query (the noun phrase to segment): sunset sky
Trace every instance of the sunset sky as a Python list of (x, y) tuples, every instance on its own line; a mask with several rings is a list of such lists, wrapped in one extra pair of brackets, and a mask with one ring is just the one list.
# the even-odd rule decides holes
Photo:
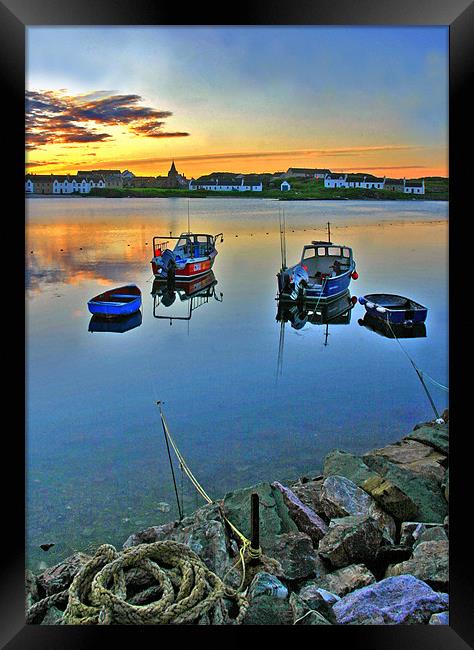
[(448, 176), (448, 27), (84, 27), (47, 27), (27, 27), (26, 170), (36, 173), (74, 173), (79, 169), (129, 169), (137, 175), (165, 175), (174, 159), (178, 170), (190, 178), (214, 171), (255, 172), (285, 171), (289, 166), (329, 168), (333, 171), (362, 171), (394, 177)]

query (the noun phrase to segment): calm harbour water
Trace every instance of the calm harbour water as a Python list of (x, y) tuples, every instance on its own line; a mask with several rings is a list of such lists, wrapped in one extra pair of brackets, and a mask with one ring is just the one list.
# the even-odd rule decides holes
[[(426, 337), (401, 341), (419, 367), (445, 386), (448, 381), (448, 204), (444, 202), (398, 202), (338, 201), (281, 202), (259, 199), (192, 199), (189, 204), (192, 231), (225, 234), (214, 267), (216, 295), (193, 311), (190, 321), (162, 319), (155, 316), (187, 316), (189, 303), (178, 298), (170, 307), (158, 306), (154, 316), (150, 258), (153, 235), (177, 234), (187, 229), (188, 199), (133, 199), (53, 198), (27, 200), (27, 556), (32, 569), (55, 563), (72, 552), (106, 542), (120, 546), (131, 532), (167, 521), (176, 514), (174, 495), (156, 400), (163, 400), (168, 425), (186, 460), (210, 495), (220, 498), (229, 490), (265, 480), (283, 480), (318, 472), (325, 455), (335, 447), (358, 453), (398, 439), (420, 421), (433, 418), (431, 407), (413, 368), (397, 344), (357, 324), (366, 311), (357, 303), (347, 324), (320, 325), (308, 324), (298, 331), (286, 323), (280, 376), (277, 371), (281, 325), (276, 320), (276, 273), (281, 265), (278, 212), (282, 208), (287, 216), (287, 264), (295, 264), (305, 243), (326, 237), (326, 222), (330, 220), (332, 242), (352, 246), (360, 279), (351, 283), (352, 296), (375, 292), (401, 293), (429, 307)], [(90, 332), (87, 300), (107, 288), (133, 282), (142, 289), (142, 324), (126, 332)], [(202, 504), (185, 481), (183, 488), (186, 513)], [(431, 384), (430, 389), (440, 413), (447, 405), (447, 394)], [(56, 545), (46, 554), (38, 546), (49, 541)], [(162, 512), (156, 504), (169, 502), (172, 512)]]

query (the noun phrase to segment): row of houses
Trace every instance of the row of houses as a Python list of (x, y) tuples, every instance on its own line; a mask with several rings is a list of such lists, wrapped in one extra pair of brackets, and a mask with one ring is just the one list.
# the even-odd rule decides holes
[(197, 180), (193, 179), (189, 182), (188, 186), (189, 190), (233, 191), (238, 191), (242, 192), (246, 191), (261, 192), (263, 189), (263, 184), (261, 179), (254, 175), (239, 175), (224, 174), (215, 177), (205, 176), (201, 177)]
[(117, 170), (96, 170), (78, 171), (76, 175), (68, 174), (64, 175), (52, 174), (47, 175), (37, 174), (27, 174), (25, 178), (25, 192), (31, 194), (70, 194), (74, 193), (87, 194), (94, 188), (110, 188), (115, 189), (125, 187), (155, 187), (174, 188), (187, 187), (187, 179), (177, 171), (173, 161), (167, 176), (149, 177), (139, 177), (128, 170), (123, 171)]
[(409, 194), (425, 194), (425, 189), (424, 178), (420, 181), (417, 180), (413, 181), (404, 179), (392, 179), (384, 177), (376, 177), (372, 175), (354, 174), (336, 174), (328, 173), (324, 178), (324, 186), (327, 188), (350, 188), (375, 189), (393, 191), (397, 191)]

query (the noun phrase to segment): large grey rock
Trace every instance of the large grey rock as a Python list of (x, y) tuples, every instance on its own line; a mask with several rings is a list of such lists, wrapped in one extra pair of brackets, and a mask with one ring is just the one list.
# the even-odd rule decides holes
[(448, 595), (434, 591), (429, 585), (411, 575), (403, 575), (388, 578), (348, 594), (332, 607), (339, 624), (408, 624), (427, 623), (432, 615), (446, 610), (448, 603)]
[(336, 475), (332, 475), (324, 480), (321, 492), (321, 502), (326, 514), (329, 519), (354, 515), (361, 515), (373, 518), (378, 524), (384, 533), (384, 536), (393, 544), (395, 540), (396, 530), (395, 522), (391, 516), (384, 512), (372, 497), (366, 492), (346, 477)]
[[(384, 479), (400, 490), (413, 507), (413, 512), (409, 509), (408, 513), (397, 513), (401, 521), (412, 520), (431, 522), (442, 522), (447, 513), (447, 504), (440, 486), (437, 481), (404, 468), (381, 457), (375, 456), (367, 456), (364, 461)], [(383, 508), (392, 515), (397, 516), (395, 512), (391, 511), (386, 504), (381, 503)], [(372, 496), (380, 502), (375, 495), (372, 491)], [(400, 518), (400, 514), (409, 514)], [(368, 482), (366, 482), (365, 490)]]
[(69, 587), (74, 577), (85, 564), (91, 560), (91, 556), (84, 553), (78, 552), (67, 558), (63, 561), (56, 565), (47, 569), (37, 577), (37, 584), (49, 595), (63, 591)]
[(375, 577), (364, 564), (353, 564), (335, 571), (327, 575), (324, 580), (322, 586), (332, 593), (342, 597), (346, 594), (375, 582)]
[(441, 541), (448, 542), (448, 537), (444, 526), (439, 525), (430, 527), (423, 531), (415, 541), (413, 545), (413, 550), (420, 544), (424, 542), (433, 541)]
[(389, 566), (385, 576), (398, 576), (404, 574), (410, 574), (422, 580), (437, 590), (443, 590), (447, 589), (449, 581), (449, 544), (447, 540), (441, 540), (437, 541), (430, 541), (420, 542), (414, 549), (412, 558), (401, 563)]
[(263, 595), (268, 595), (276, 598), (287, 599), (289, 594), (287, 587), (275, 576), (266, 572), (257, 572), (248, 589), (248, 597), (251, 599)]
[(271, 486), (281, 492), (283, 500), (289, 511), (291, 517), (295, 523), (299, 531), (307, 533), (316, 546), (321, 538), (327, 533), (328, 526), (323, 519), (316, 514), (313, 510), (303, 503), (293, 491), (278, 482), (274, 482)]
[(329, 531), (319, 544), (319, 554), (337, 568), (356, 563), (370, 564), (375, 558), (382, 541), (382, 531), (373, 519), (362, 516), (350, 516), (337, 519), (332, 521)]
[(368, 480), (377, 477), (377, 473), (370, 469), (364, 462), (361, 457), (347, 452), (335, 449), (330, 452), (325, 458), (323, 474), (326, 477), (333, 475), (343, 476), (349, 479), (359, 487), (363, 488), (363, 484)]
[(291, 485), (292, 490), (304, 504), (313, 510), (316, 514), (324, 519), (325, 515), (321, 502), (321, 491), (324, 478), (314, 479), (310, 481), (302, 482), (297, 482)]
[(416, 440), (408, 439), (403, 440), (369, 452), (363, 456), (364, 460), (370, 456), (380, 456), (391, 462), (396, 464), (404, 468), (436, 480), (440, 484), (444, 477), (445, 470), (443, 465), (446, 463), (446, 455), (441, 453), (433, 448)]
[(267, 555), (279, 561), (283, 571), (282, 577), (288, 580), (292, 580), (303, 579), (313, 575), (317, 572), (319, 563), (318, 562), (317, 553), (314, 549), (310, 537), (304, 533), (300, 532), (286, 533), (276, 536), (266, 552)]
[(405, 439), (418, 441), (424, 444), (432, 447), (438, 451), (446, 455), (449, 453), (449, 426), (448, 422), (443, 424), (435, 424), (431, 426), (423, 426), (418, 428), (405, 437)]
[(251, 487), (231, 492), (225, 495), (223, 503), (225, 515), (246, 537), (250, 538), (251, 533), (250, 514), (251, 494), (255, 493), (259, 495), (260, 505), (259, 511), (260, 515), (260, 544), (264, 552), (271, 546), (276, 535), (289, 532), (298, 532), (297, 526), (291, 518), (287, 507), (284, 502), (281, 492), (267, 483), (261, 483)]
[[(312, 609), (317, 609), (322, 607), (321, 603), (324, 602), (327, 607), (332, 608), (332, 605), (341, 598), (337, 595), (319, 586), (318, 581), (310, 581), (301, 588), (298, 594), (301, 599)], [(336, 622), (331, 619), (331, 616), (326, 608), (326, 617), (331, 622)], [(324, 616), (325, 612), (322, 612)]]
[(137, 532), (128, 537), (123, 546), (124, 549), (141, 544), (146, 544), (169, 539), (172, 539), (173, 531), (178, 527), (179, 523), (178, 521), (173, 521), (162, 525), (150, 527)]

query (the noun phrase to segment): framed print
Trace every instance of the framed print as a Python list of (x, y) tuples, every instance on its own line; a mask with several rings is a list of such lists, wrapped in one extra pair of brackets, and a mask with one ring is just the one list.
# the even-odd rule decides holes
[(367, 647), (467, 648), (472, 642), (469, 536), (464, 530), (469, 488), (463, 401), (458, 395), (466, 344), (469, 245), (464, 239), (470, 167), (464, 155), (471, 111), (473, 7), (469, 2), (319, 2), (303, 7), (275, 3), (241, 7), (238, 16), (192, 8), (184, 15), (172, 7), (119, 1), (82, 4), (2, 0), (2, 72), (10, 186), (6, 192), (19, 206), (6, 212), (15, 244), (11, 246), (14, 307), (5, 308), (5, 320), (18, 325), (5, 357), (19, 404), (7, 407), (25, 424), (8, 433), (7, 465), (17, 468), (4, 489), (8, 530), (1, 612), (5, 648), (95, 646), (99, 634), (155, 634), (154, 626), (191, 626), (203, 634), (262, 626), (323, 626), (325, 640), (350, 634), (349, 643)]

